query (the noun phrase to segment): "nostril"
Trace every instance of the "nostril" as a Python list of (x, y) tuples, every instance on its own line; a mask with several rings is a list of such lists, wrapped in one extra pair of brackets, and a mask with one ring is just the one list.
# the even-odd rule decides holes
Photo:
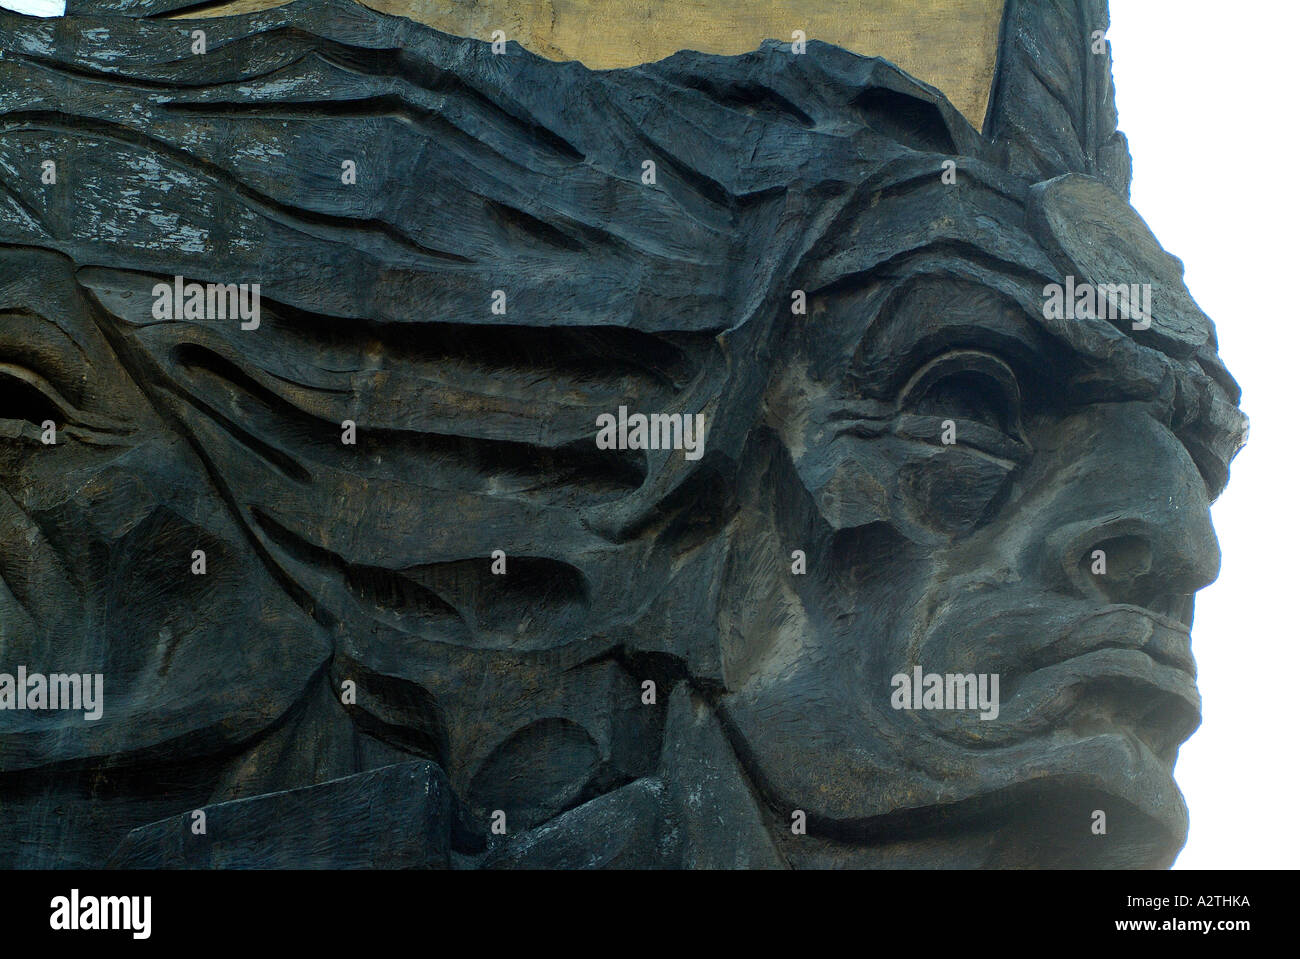
[(1112, 597), (1128, 592), (1136, 579), (1149, 573), (1152, 567), (1153, 553), (1150, 543), (1144, 537), (1128, 535), (1112, 537), (1096, 543), (1090, 551), (1080, 559), (1080, 566), (1083, 572), (1091, 577), (1102, 590)]

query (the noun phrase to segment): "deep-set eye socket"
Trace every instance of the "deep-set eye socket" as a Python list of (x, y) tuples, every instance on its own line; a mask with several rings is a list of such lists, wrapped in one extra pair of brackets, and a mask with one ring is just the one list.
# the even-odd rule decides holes
[(23, 368), (12, 364), (0, 363), (0, 420), (14, 420), (25, 421), (38, 426), (48, 421), (63, 423), (66, 417), (53, 400), (42, 387), (40, 379)]
[(1021, 395), (1017, 378), (1011, 367), (993, 354), (977, 350), (953, 350), (932, 359), (916, 371), (899, 393), (898, 412), (979, 424), (1018, 439), (1022, 438), (1020, 421)]

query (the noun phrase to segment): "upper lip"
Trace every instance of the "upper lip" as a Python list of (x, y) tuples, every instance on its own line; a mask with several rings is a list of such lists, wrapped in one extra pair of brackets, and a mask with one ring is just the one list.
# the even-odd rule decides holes
[(1181, 670), (1194, 679), (1196, 674), (1195, 662), (1191, 652), (1190, 630), (1184, 622), (1137, 605), (1118, 604), (1092, 610), (1077, 618), (1053, 641), (1035, 650), (1030, 662), (1031, 670), (1047, 667), (1105, 648), (1132, 649), (1142, 652), (1158, 663)]

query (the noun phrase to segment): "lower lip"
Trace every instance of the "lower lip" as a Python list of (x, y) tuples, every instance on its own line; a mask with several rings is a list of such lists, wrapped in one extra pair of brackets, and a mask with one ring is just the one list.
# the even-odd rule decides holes
[[(1142, 688), (1129, 693), (1140, 724), (1145, 717), (1157, 729), (1169, 730), (1185, 724), (1189, 735), (1199, 718), (1201, 702), (1193, 677), (1183, 670), (1158, 663), (1140, 651), (1124, 649), (1102, 649), (1038, 670), (1012, 691), (1001, 710), (1009, 729), (1030, 725), (1059, 728), (1088, 701), (1088, 693), (1081, 688), (1109, 682), (1137, 685)], [(1165, 732), (1150, 737), (1164, 748), (1181, 742), (1182, 737)], [(1167, 712), (1167, 718), (1150, 718), (1152, 713)], [(1144, 717), (1139, 713), (1144, 705), (1149, 706)]]
[[(1193, 678), (1186, 671), (1158, 663), (1139, 650), (1106, 648), (1091, 651), (1034, 671), (1013, 687), (1004, 690), (998, 720), (970, 724), (984, 746), (997, 746), (1019, 740), (1036, 731), (1048, 732), (1069, 728), (1071, 715), (1087, 704), (1089, 696), (1082, 688), (1109, 681), (1141, 686), (1147, 692), (1134, 695), (1135, 704), (1149, 696), (1151, 709), (1160, 710), (1162, 702), (1175, 710), (1174, 721), (1195, 724), (1191, 719), (1200, 715), (1200, 697)], [(1177, 704), (1183, 704), (1185, 718), (1179, 721)], [(1172, 741), (1177, 735), (1155, 737)]]

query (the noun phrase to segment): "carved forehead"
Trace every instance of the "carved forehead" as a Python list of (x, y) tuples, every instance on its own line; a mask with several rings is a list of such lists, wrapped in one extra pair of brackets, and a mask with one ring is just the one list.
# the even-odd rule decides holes
[[(861, 180), (826, 203), (795, 270), (800, 285), (812, 295), (828, 294), (881, 281), (901, 280), (925, 267), (922, 258), (960, 263), (955, 275), (974, 277), (1022, 302), (1029, 315), (1041, 317), (1050, 330), (1066, 333), (1043, 314), (1043, 286), (1072, 278), (1077, 285), (1148, 284), (1152, 292), (1153, 320), (1148, 330), (1134, 331), (1127, 325), (1070, 317), (1073, 330), (1099, 332), (1108, 324), (1139, 343), (1181, 360), (1202, 356), (1209, 366), (1217, 345), (1212, 322), (1197, 306), (1183, 283), (1181, 262), (1166, 252), (1134, 209), (1098, 179), (1073, 173), (1034, 185), (973, 157), (952, 159), (937, 155), (919, 156), (862, 172)], [(1216, 376), (1235, 402), (1235, 386), (1220, 366)], [(941, 176), (946, 162), (952, 165), (948, 177)]]
[[(973, 279), (1014, 299), (1049, 332), (1084, 352), (1112, 352), (1114, 332), (1177, 360), (1193, 361), (1217, 380), (1232, 403), (1239, 398), (1238, 388), (1216, 357), (1217, 345), (1212, 322), (1196, 305), (1182, 281), (1182, 263), (1165, 252), (1138, 214), (1106, 185), (1087, 175), (1069, 174), (1034, 186), (974, 158), (947, 161), (939, 155), (867, 174), (852, 190), (833, 201), (834, 215), (823, 214), (824, 229), (811, 239), (797, 271), (801, 285), (815, 296), (827, 296), (880, 283), (899, 283), (927, 269), (949, 270), (954, 277)], [(1068, 282), (1080, 288), (1138, 284), (1150, 288), (1153, 314), (1149, 329), (1134, 330), (1129, 323), (1070, 315), (1067, 326), (1044, 311), (1044, 286)], [(940, 176), (943, 162), (953, 162), (950, 183)]]

